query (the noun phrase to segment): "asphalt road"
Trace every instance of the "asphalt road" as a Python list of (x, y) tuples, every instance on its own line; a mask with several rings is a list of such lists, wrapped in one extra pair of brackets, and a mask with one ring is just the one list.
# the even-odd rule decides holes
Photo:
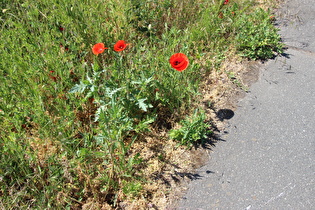
[(289, 46), (284, 55), (268, 62), (262, 68), (259, 80), (251, 86), (250, 91), (239, 103), (234, 117), (229, 120), (226, 130), (229, 133), (222, 136), (225, 141), (217, 143), (210, 155), (209, 163), (197, 171), (201, 178), (193, 181), (189, 184), (187, 192), (180, 201), (177, 209), (182, 210), (187, 209), (191, 210), (224, 209), (242, 210), (249, 209), (283, 209), (288, 210), (315, 209), (315, 75), (315, 0), (287, 0), (279, 12), (279, 25), (284, 42)]

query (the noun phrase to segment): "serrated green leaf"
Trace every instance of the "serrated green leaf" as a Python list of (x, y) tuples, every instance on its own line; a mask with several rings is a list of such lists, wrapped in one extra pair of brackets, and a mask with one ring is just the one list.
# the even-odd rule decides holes
[(151, 104), (147, 104), (144, 102), (148, 99), (138, 99), (137, 102), (137, 106), (138, 104), (139, 108), (146, 112), (147, 112), (147, 109), (152, 107), (152, 105)]
[(85, 83), (80, 82), (80, 84), (77, 84), (69, 90), (69, 93), (83, 93), (88, 86), (89, 85), (83, 84)]

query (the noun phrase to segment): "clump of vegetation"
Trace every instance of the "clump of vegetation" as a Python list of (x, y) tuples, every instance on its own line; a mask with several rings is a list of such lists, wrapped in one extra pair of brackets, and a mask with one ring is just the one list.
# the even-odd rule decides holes
[[(172, 144), (171, 137), (184, 148), (189, 148), (201, 139), (206, 138), (211, 128), (203, 111), (195, 112), (200, 98), (200, 85), (205, 75), (218, 69), (226, 54), (232, 47), (239, 54), (249, 59), (266, 59), (281, 51), (280, 38), (269, 17), (271, 12), (256, 8), (254, 1), (237, 0), (223, 1), (137, 0), (99, 0), (95, 1), (85, 0), (3, 0), (0, 4), (0, 84), (0, 208), (9, 208), (127, 208), (130, 203), (143, 200), (136, 205), (140, 208), (154, 205), (154, 190), (145, 186), (159, 179), (162, 169), (151, 166), (150, 158), (167, 165), (168, 154), (162, 150)], [(143, 149), (150, 149), (151, 155), (146, 154)], [(182, 126), (177, 130), (173, 127), (178, 123)]]
[(181, 120), (180, 123), (179, 123), (181, 127), (177, 129), (174, 129), (170, 130), (169, 134), (171, 138), (176, 140), (178, 141), (180, 145), (184, 145), (190, 148), (191, 147), (199, 141), (201, 141), (207, 139), (212, 132), (210, 129), (209, 131), (210, 125), (206, 123), (206, 117), (205, 113), (195, 110), (193, 116), (186, 119)]

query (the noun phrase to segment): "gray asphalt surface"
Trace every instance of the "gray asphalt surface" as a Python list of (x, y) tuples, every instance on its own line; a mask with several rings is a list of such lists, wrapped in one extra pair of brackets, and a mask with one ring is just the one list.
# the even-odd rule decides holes
[(209, 163), (197, 171), (201, 178), (191, 182), (188, 191), (182, 198), (177, 209), (183, 210), (220, 209), (283, 209), (288, 210), (315, 209), (315, 75), (315, 0), (289, 0), (281, 7), (279, 25), (281, 34), (285, 43), (290, 47), (286, 51), (286, 57), (282, 56), (270, 61), (262, 67), (260, 78), (256, 83), (252, 85), (246, 97), (239, 102), (239, 106), (233, 118), (229, 120), (227, 130), (228, 134), (221, 136), (226, 141), (217, 143), (210, 155)]

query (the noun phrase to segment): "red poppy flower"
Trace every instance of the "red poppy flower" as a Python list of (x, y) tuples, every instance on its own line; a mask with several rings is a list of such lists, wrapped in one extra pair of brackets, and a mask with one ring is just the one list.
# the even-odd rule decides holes
[(189, 61), (186, 55), (182, 53), (177, 53), (171, 56), (169, 61), (172, 67), (176, 70), (181, 72), (181, 71), (185, 70), (188, 66), (189, 65)]
[(228, 4), (229, 0), (225, 0), (224, 5)]
[(117, 52), (122, 51), (130, 44), (126, 43), (124, 40), (120, 40), (117, 42), (116, 43), (114, 46), (114, 50)]
[(93, 54), (97, 55), (103, 53), (105, 49), (107, 49), (109, 48), (106, 48), (104, 44), (102, 43), (99, 43), (95, 44), (92, 48), (92, 50)]

